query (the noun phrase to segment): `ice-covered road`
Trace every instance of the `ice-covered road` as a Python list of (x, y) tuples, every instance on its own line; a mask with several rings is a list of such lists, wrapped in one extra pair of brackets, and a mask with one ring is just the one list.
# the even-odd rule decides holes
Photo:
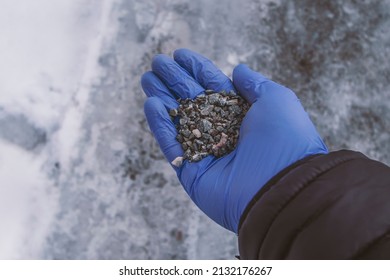
[(165, 259), (233, 258), (237, 253), (236, 237), (213, 223), (191, 203), (164, 159), (149, 131), (142, 112), (144, 97), (139, 85), (140, 75), (149, 68), (151, 57), (157, 53), (170, 53), (181, 46), (191, 48), (211, 58), (229, 75), (237, 63), (243, 62), (291, 88), (296, 92), (331, 150), (346, 148), (359, 150), (376, 159), (390, 163), (390, 1), (292, 1), (288, 0), (238, 1), (195, 1), (185, 0), (133, 1), (111, 0), (51, 1), (47, 0), (23, 1), (0, 0), (0, 168), (0, 258), (97, 259)]

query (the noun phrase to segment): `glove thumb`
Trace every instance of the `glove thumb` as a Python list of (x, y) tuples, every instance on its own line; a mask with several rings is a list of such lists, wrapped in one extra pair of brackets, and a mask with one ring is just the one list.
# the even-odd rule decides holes
[(235, 87), (246, 100), (251, 104), (260, 96), (261, 92), (261, 84), (269, 80), (261, 74), (252, 70), (247, 66), (243, 64), (240, 64), (234, 68), (233, 73), (233, 83)]

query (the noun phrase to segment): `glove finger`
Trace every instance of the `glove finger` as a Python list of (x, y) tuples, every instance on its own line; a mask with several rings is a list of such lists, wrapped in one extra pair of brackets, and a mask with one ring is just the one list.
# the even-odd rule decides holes
[(228, 92), (232, 90), (235, 91), (234, 87), (230, 79), (219, 69), (214, 65), (212, 61), (201, 55), (188, 49), (179, 49), (174, 52), (173, 56), (175, 61), (186, 70), (194, 77), (196, 81), (206, 89), (211, 89), (216, 91), (220, 91), (224, 90)]
[(252, 70), (244, 64), (238, 64), (233, 71), (233, 84), (244, 98), (251, 104), (259, 97), (262, 91), (261, 85), (265, 82), (269, 80), (259, 73)]
[(160, 98), (162, 102), (163, 102), (167, 109), (177, 108), (178, 107), (178, 103), (173, 95), (158, 77), (151, 71), (144, 73), (141, 79), (141, 84), (143, 89), (145, 93), (148, 97), (156, 97)]
[(161, 99), (157, 97), (149, 97), (145, 102), (144, 106), (144, 110), (149, 126), (161, 149), (168, 161), (171, 163), (175, 158), (183, 155), (183, 151), (181, 146), (176, 139), (177, 131)]
[(182, 99), (189, 98), (193, 99), (200, 93), (204, 92), (204, 88), (185, 70), (176, 62), (168, 56), (160, 54), (155, 56), (152, 63), (152, 69), (155, 74), (162, 80), (169, 90), (171, 90), (177, 97)]

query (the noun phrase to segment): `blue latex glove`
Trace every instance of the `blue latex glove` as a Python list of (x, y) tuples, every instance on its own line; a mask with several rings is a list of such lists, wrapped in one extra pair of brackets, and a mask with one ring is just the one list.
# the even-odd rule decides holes
[(182, 185), (196, 205), (213, 220), (228, 229), (237, 233), (240, 218), (247, 205), (258, 191), (277, 173), (298, 160), (310, 155), (328, 152), (326, 146), (294, 93), (289, 89), (269, 80), (260, 74), (251, 70), (246, 65), (238, 65), (233, 71), (233, 83), (208, 59), (187, 49), (179, 49), (174, 52), (174, 60), (165, 55), (156, 55), (152, 63), (152, 71), (144, 74), (142, 78), (142, 86), (147, 96), (144, 109), (150, 127), (168, 161), (172, 162), (176, 157), (184, 155), (179, 142), (175, 139), (177, 131), (168, 113), (169, 109), (178, 107), (177, 98), (194, 98), (206, 89), (220, 90), (236, 90), (252, 105), (242, 122), (237, 148), (229, 154), (220, 158), (209, 156), (198, 162), (191, 163), (186, 160), (180, 168), (173, 166)]

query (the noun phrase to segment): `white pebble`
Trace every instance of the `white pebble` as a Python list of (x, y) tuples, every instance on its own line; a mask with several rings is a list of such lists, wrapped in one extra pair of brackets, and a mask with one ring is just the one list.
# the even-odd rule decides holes
[(170, 163), (173, 165), (177, 167), (180, 167), (183, 163), (183, 157), (177, 157)]
[(196, 138), (200, 138), (202, 135), (200, 131), (198, 130), (200, 129), (195, 129), (193, 130), (192, 131), (192, 132)]

